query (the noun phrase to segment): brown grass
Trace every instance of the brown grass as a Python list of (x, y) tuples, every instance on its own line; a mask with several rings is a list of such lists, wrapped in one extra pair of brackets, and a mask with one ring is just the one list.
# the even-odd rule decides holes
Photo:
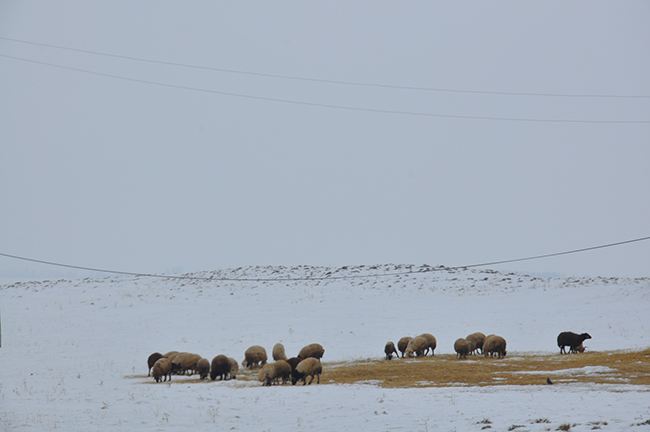
[[(454, 354), (449, 354), (407, 359), (381, 360), (372, 360), (330, 363), (324, 362), (320, 384), (342, 384), (367, 383), (387, 388), (441, 387), (458, 386), (545, 385), (548, 377), (555, 383), (580, 383), (650, 385), (650, 349), (638, 352), (617, 351), (609, 352), (592, 352), (565, 355), (557, 354), (510, 353), (503, 359), (470, 356), (465, 360), (457, 360)], [(200, 380), (195, 376), (174, 376), (170, 384), (210, 383), (210, 380)], [(257, 380), (259, 369), (252, 371), (239, 369), (237, 381), (246, 381)], [(156, 384), (154, 380), (145, 376), (129, 376), (125, 378), (145, 378), (147, 383)], [(600, 367), (591, 371), (585, 367)]]
[[(457, 360), (454, 354), (431, 357), (391, 360), (371, 360), (360, 362), (325, 364), (321, 383), (351, 384), (368, 382), (382, 387), (391, 388), (466, 386), (532, 385), (546, 384), (547, 376), (554, 383), (619, 383), (641, 385), (650, 385), (650, 349), (639, 352), (592, 352), (580, 354), (560, 355), (547, 355), (520, 353), (513, 353), (502, 359), (468, 356), (467, 360)], [(601, 366), (595, 372), (582, 369), (590, 366)]]

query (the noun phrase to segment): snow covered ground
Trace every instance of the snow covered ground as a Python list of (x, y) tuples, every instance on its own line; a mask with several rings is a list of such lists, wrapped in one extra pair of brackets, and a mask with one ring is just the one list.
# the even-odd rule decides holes
[[(15, 431), (195, 430), (296, 431), (364, 430), (439, 431), (492, 430), (547, 431), (570, 423), (571, 430), (650, 431), (650, 411), (650, 388), (645, 386), (567, 384), (530, 386), (385, 389), (369, 385), (274, 386), (269, 389), (250, 381), (183, 383), (184, 377), (174, 377), (172, 384), (151, 384), (146, 365), (148, 354), (173, 350), (195, 352), (210, 360), (219, 353), (242, 360), (245, 348), (259, 343), (269, 350), (280, 341), (292, 357), (307, 343), (318, 342), (325, 346), (324, 369), (328, 362), (382, 357), (385, 342), (429, 331), (439, 339), (436, 353), (453, 353), (453, 341), (475, 331), (500, 334), (507, 339), (509, 356), (521, 352), (557, 352), (556, 335), (562, 331), (588, 332), (594, 337), (585, 344), (590, 351), (640, 349), (650, 346), (650, 279), (595, 278), (591, 279), (541, 278), (483, 270), (449, 270), (415, 266), (380, 265), (337, 268), (309, 267), (252, 267), (191, 274), (197, 279), (165, 279), (127, 276), (95, 279), (24, 282), (0, 286), (2, 346), (0, 353), (0, 430)], [(310, 280), (254, 281), (254, 279), (317, 278)], [(377, 278), (377, 274), (415, 272)]]

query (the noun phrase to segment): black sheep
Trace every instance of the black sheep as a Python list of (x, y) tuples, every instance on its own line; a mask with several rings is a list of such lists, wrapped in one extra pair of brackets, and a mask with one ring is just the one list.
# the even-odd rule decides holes
[(569, 352), (575, 352), (577, 347), (581, 345), (585, 339), (591, 339), (591, 336), (587, 333), (578, 334), (571, 332), (563, 332), (558, 335), (557, 339), (558, 347), (560, 347), (561, 353), (566, 353), (565, 346), (569, 346), (570, 348)]

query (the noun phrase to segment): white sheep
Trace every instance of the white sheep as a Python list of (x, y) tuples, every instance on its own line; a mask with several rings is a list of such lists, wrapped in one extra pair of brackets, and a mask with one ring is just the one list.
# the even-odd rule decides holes
[(427, 348), (424, 353), (425, 356), (428, 352), (430, 348), (431, 351), (431, 355), (433, 356), (434, 355), (434, 351), (437, 345), (437, 343), (436, 339), (433, 335), (428, 333), (425, 333), (418, 336), (422, 337), (427, 340), (427, 344), (428, 344)]
[(265, 349), (260, 346), (256, 345), (248, 348), (245, 352), (245, 358), (242, 363), (242, 366), (251, 368), (262, 367), (267, 361), (267, 354)]
[(198, 361), (202, 358), (200, 355), (191, 353), (184, 352), (176, 355), (171, 359), (172, 372), (178, 374), (184, 374), (189, 371), (191, 376), (196, 370), (196, 366)]
[(285, 353), (285, 349), (282, 343), (278, 343), (274, 345), (272, 352), (272, 356), (274, 360), (274, 361), (283, 360), (287, 360), (287, 357)]
[(467, 336), (465, 339), (469, 341), (470, 339), (474, 341), (475, 343), (475, 348), (474, 350), (470, 350), (470, 353), (475, 353), (475, 351), (480, 350), (482, 354), (483, 346), (484, 342), (486, 338), (485, 334), (484, 334), (480, 332), (476, 332)]
[(237, 372), (239, 367), (237, 362), (234, 358), (228, 357), (228, 361), (230, 362), (230, 370), (227, 379), (236, 379)]
[[(302, 380), (304, 383), (304, 385), (311, 384), (316, 376), (317, 379), (317, 383), (320, 384), (320, 375), (322, 372), (322, 366), (321, 361), (313, 357), (309, 357), (300, 362), (292, 373), (292, 385), (295, 385), (298, 381)], [(311, 380), (307, 384), (306, 379), (307, 376), (311, 376)]]
[(306, 346), (301, 349), (298, 355), (299, 358), (305, 359), (310, 357), (318, 359), (322, 358), (324, 354), (324, 349), (321, 344), (315, 343)]
[(460, 338), (455, 341), (454, 345), (454, 349), (457, 354), (457, 358), (462, 359), (466, 358), (469, 351), (469, 345), (467, 340), (463, 338)]
[(166, 381), (168, 378), (171, 382), (171, 363), (169, 359), (163, 357), (155, 362), (152, 371), (152, 375), (156, 382)]
[(263, 367), (258, 376), (258, 379), (262, 382), (264, 386), (270, 386), (275, 383), (279, 383), (280, 378), (282, 381), (282, 385), (288, 382), (292, 372), (291, 367), (287, 361), (283, 360), (279, 360), (274, 363), (268, 363)]
[(196, 366), (196, 370), (200, 377), (200, 379), (204, 379), (209, 375), (210, 371), (210, 363), (207, 359), (203, 358), (202, 358), (197, 362)]
[(492, 356), (495, 354), (498, 354), (498, 358), (506, 357), (506, 342), (504, 338), (500, 336), (494, 335), (489, 335), (486, 339), (483, 345), (483, 353), (485, 357)]
[(412, 337), (406, 336), (401, 338), (400, 338), (398, 342), (398, 346), (397, 346), (399, 350), (402, 354), (402, 358), (404, 357), (405, 351)]
[(413, 357), (414, 353), (417, 357), (425, 355), (425, 351), (428, 349), (429, 345), (428, 340), (421, 336), (418, 336), (410, 340), (404, 353), (405, 357)]

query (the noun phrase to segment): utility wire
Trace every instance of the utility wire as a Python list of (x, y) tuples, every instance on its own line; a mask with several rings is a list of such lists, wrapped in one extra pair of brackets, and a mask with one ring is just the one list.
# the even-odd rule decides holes
[(518, 118), (479, 116), (457, 115), (380, 109), (356, 107), (309, 102), (291, 100), (234, 93), (195, 87), (177, 85), (126, 77), (55, 64), (51, 63), (0, 54), (0, 57), (37, 64), (94, 75), (128, 81), (171, 88), (209, 93), (242, 98), (275, 102), (297, 105), (302, 105), (316, 107), (389, 114), (395, 114), (428, 117), (461, 119), (503, 121), (527, 122), (550, 123), (571, 123), (594, 124), (649, 124), (650, 120), (590, 120), (556, 119)]
[(640, 238), (573, 250), (535, 256), (460, 266), (450, 267), (444, 267), (426, 268), (416, 271), (411, 270), (409, 271), (375, 274), (336, 276), (311, 277), (295, 278), (225, 278), (181, 276), (117, 271), (72, 265), (64, 264), (18, 256), (4, 253), (0, 253), (0, 256), (26, 261), (49, 265), (90, 271), (142, 277), (149, 277), (175, 279), (190, 280), (243, 282), (272, 282), (305, 281), (342, 280), (346, 279), (373, 278), (415, 274), (420, 274), (432, 272), (443, 271), (457, 270), (517, 262), (534, 260), (578, 253), (628, 244), (638, 242), (650, 240), (650, 236)]
[(0, 40), (4, 40), (19, 43), (58, 49), (95, 55), (129, 60), (134, 61), (196, 69), (254, 76), (266, 77), (289, 80), (305, 81), (340, 85), (374, 87), (381, 88), (436, 92), (464, 93), (473, 94), (501, 95), (512, 96), (557, 97), (576, 98), (630, 98), (645, 99), (650, 98), (648, 95), (619, 95), (597, 94), (572, 94), (550, 93), (516, 92), (489, 91), (423, 87), (368, 83), (303, 77), (247, 71), (186, 64), (182, 63), (148, 59), (142, 58), (74, 48), (10, 38), (0, 36)]

